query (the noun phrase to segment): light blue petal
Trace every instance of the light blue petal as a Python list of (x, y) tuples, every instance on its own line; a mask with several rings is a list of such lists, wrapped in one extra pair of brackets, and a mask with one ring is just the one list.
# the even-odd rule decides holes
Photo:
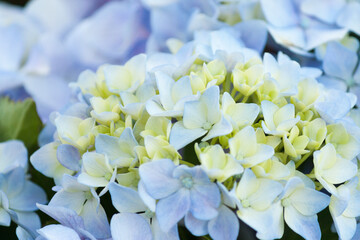
[(234, 187), (229, 193), (229, 190), (221, 183), (217, 182), (217, 184), (220, 190), (222, 197), (222, 201), (225, 205), (230, 207), (231, 208), (236, 208), (236, 200), (235, 200), (233, 195), (232, 194), (235, 189), (235, 184)]
[(328, 123), (333, 123), (337, 120), (343, 118), (350, 110), (353, 106), (350, 98), (349, 95), (342, 91), (333, 89), (329, 89), (324, 95), (324, 99), (320, 101), (315, 102), (315, 108), (322, 118)]
[(338, 15), (345, 3), (345, 1), (341, 0), (306, 0), (301, 3), (301, 10), (305, 13), (311, 16), (313, 16), (327, 23), (332, 24), (335, 22)]
[(26, 181), (22, 190), (19, 194), (15, 196), (11, 196), (10, 203), (10, 208), (21, 211), (32, 211), (37, 210), (36, 203), (45, 204), (47, 201), (46, 193), (45, 192), (42, 188), (35, 184), (29, 181)]
[(175, 168), (174, 164), (171, 160), (167, 159), (164, 159), (142, 164), (139, 169), (139, 172), (141, 179), (144, 184), (146, 190), (150, 195), (152, 197), (156, 199), (160, 199), (166, 197), (170, 195), (179, 189), (181, 185), (178, 179), (172, 178), (172, 173)]
[(0, 208), (0, 225), (3, 226), (8, 226), (6, 227), (10, 226), (11, 221), (11, 217), (10, 216), (4, 208)]
[[(75, 25), (83, 18), (88, 15), (97, 8), (103, 4), (104, 0), (94, 1), (56, 1), (38, 0), (34, 0), (27, 4), (24, 10), (26, 14), (37, 20), (40, 25), (45, 28), (44, 30), (60, 35), (67, 31)], [(44, 9), (48, 9), (45, 12)]]
[(223, 205), (218, 209), (219, 213), (217, 217), (209, 221), (208, 230), (209, 228), (209, 235), (215, 240), (227, 239), (228, 240), (236, 240), (239, 233), (240, 226), (239, 221), (237, 217), (233, 211), (226, 207), (226, 206)]
[(50, 206), (54, 206), (63, 207), (71, 209), (75, 211), (79, 214), (83, 207), (83, 205), (86, 200), (86, 193), (82, 191), (81, 191), (70, 192), (63, 189), (59, 191), (54, 195), (49, 203)]
[[(96, 13), (87, 18), (75, 27), (68, 35), (66, 40), (66, 44), (68, 48), (74, 55), (79, 62), (90, 68), (95, 68), (104, 63), (120, 63), (125, 62), (128, 58), (144, 51), (145, 45), (145, 39), (149, 36), (148, 25), (148, 14), (137, 0), (128, 2), (120, 1), (107, 1), (107, 3), (96, 11)], [(116, 28), (108, 27), (110, 26), (120, 26)]]
[(51, 112), (60, 110), (69, 102), (71, 95), (71, 91), (68, 85), (68, 82), (63, 78), (59, 76), (54, 75), (50, 76), (34, 76), (28, 75), (24, 82), (24, 86), (27, 92), (32, 96), (36, 103), (38, 113), (42, 120), (47, 120)]
[(152, 239), (152, 235), (150, 227), (147, 221), (143, 217), (133, 213), (120, 213), (113, 216), (111, 220), (111, 235), (114, 240), (150, 240)]
[(195, 140), (201, 137), (207, 133), (207, 131), (202, 128), (189, 129), (185, 128), (182, 121), (178, 122), (176, 122), (173, 126), (170, 133), (170, 144), (175, 147), (176, 150), (180, 149), (184, 147)]
[(38, 233), (43, 237), (48, 240), (65, 240), (63, 239), (72, 240), (80, 240), (80, 238), (76, 231), (68, 227), (57, 224), (53, 224), (55, 225), (51, 225), (45, 226), (45, 227), (38, 230)]
[(76, 171), (80, 171), (80, 163), (81, 157), (78, 149), (71, 145), (65, 144), (61, 144), (57, 149), (57, 158), (60, 163), (65, 167), (71, 170)]
[(295, 3), (293, 1), (283, 0), (261, 0), (261, 6), (266, 19), (269, 23), (277, 27), (286, 27), (293, 26), (297, 24), (299, 20), (299, 15), (296, 9)]
[(49, 206), (38, 204), (37, 205), (37, 206), (40, 210), (48, 215), (57, 221), (61, 224), (67, 227), (74, 229), (82, 228), (83, 229), (85, 228), (83, 219), (78, 215), (77, 215), (75, 211), (67, 208), (61, 207)]
[(20, 66), (25, 50), (25, 38), (24, 34), (25, 30), (18, 24), (11, 24), (11, 25), (0, 28), (0, 52), (2, 53), (0, 56), (0, 69), (7, 71), (17, 71)]
[(23, 168), (19, 167), (8, 173), (9, 174), (4, 175), (5, 179), (6, 180), (2, 182), (2, 189), (6, 194), (8, 198), (10, 197), (12, 198), (18, 196), (23, 190), (25, 183), (25, 172)]
[(67, 169), (60, 164), (57, 159), (56, 154), (56, 150), (59, 145), (58, 143), (54, 142), (47, 144), (42, 147), (35, 152), (30, 158), (30, 161), (36, 170), (48, 177), (55, 178), (55, 180), (60, 181), (62, 176), (64, 173), (71, 174), (72, 172), (73, 171)]
[(326, 52), (324, 58), (323, 63), (323, 67), (326, 74), (332, 76), (337, 77), (341, 79), (347, 80), (352, 77), (355, 68), (358, 60), (356, 52), (354, 52), (337, 42), (328, 43)]
[(155, 240), (179, 240), (179, 236), (178, 229), (177, 225), (176, 225), (167, 232), (162, 231), (160, 227), (159, 223), (156, 217), (153, 217), (151, 226), (153, 234)]
[(42, 147), (47, 144), (53, 142), (54, 138), (54, 134), (56, 130), (56, 128), (54, 124), (49, 121), (45, 124), (45, 125), (43, 129), (41, 131), (38, 138), (38, 142), (40, 147)]
[(95, 144), (96, 152), (104, 154), (109, 158), (111, 164), (121, 167), (125, 166), (129, 166), (135, 158), (135, 152), (129, 152), (129, 149), (134, 149), (138, 144), (135, 138), (132, 129), (126, 127), (122, 133), (119, 138), (114, 137), (102, 134), (101, 134), (96, 137)]
[(186, 227), (193, 235), (198, 236), (202, 236), (208, 234), (208, 221), (200, 220), (196, 218), (189, 212), (185, 217), (185, 225)]
[(173, 177), (180, 179), (183, 177), (188, 176), (193, 178), (194, 184), (199, 185), (203, 185), (211, 183), (211, 182), (204, 170), (200, 167), (199, 166), (193, 167), (191, 168), (185, 165), (179, 165), (174, 171), (173, 173)]
[(94, 237), (102, 239), (110, 238), (111, 234), (110, 232), (110, 228), (107, 217), (105, 211), (102, 206), (98, 204), (97, 200), (94, 198), (92, 198), (86, 202), (80, 215), (83, 219), (85, 227), (85, 231), (86, 230), (94, 236)]
[(153, 198), (146, 192), (144, 184), (142, 181), (139, 181), (138, 188), (138, 193), (145, 205), (153, 212), (155, 212), (156, 204), (156, 200)]
[(219, 189), (215, 183), (204, 185), (196, 185), (190, 190), (191, 204), (190, 210), (194, 217), (203, 220), (209, 220), (217, 216), (218, 213), (216, 209), (219, 205), (221, 200), (220, 193)]
[(40, 228), (41, 228), (41, 222), (39, 216), (34, 212), (23, 212), (17, 211), (16, 214), (18, 218), (18, 220), (22, 225), (26, 226), (26, 228), (30, 230), (35, 231)]
[(67, 174), (64, 174), (62, 177), (61, 182), (61, 186), (67, 191), (72, 192), (76, 192), (80, 191), (85, 192), (90, 191), (90, 189), (89, 187), (78, 182), (78, 178)]
[(295, 208), (290, 205), (284, 209), (284, 217), (285, 221), (290, 228), (295, 232), (302, 236), (303, 238), (308, 239), (320, 239), (321, 237), (321, 232), (318, 220), (317, 215), (309, 216), (305, 216), (298, 212)]
[(249, 21), (244, 21), (234, 26), (235, 29), (239, 29), (241, 34), (241, 39), (244, 43), (246, 47), (253, 49), (260, 53), (262, 53), (264, 49), (267, 39), (268, 34), (267, 29), (265, 22), (258, 20), (247, 20)]
[(158, 203), (156, 209), (156, 216), (159, 222), (161, 229), (165, 232), (167, 232), (179, 222), (185, 215), (188, 211), (190, 207), (190, 194), (188, 189), (183, 188), (166, 198), (161, 199)]
[(0, 173), (6, 173), (13, 169), (17, 167), (21, 167), (25, 169), (26, 171), (27, 167), (27, 150), (23, 143), (21, 141), (15, 140), (11, 140), (6, 142), (0, 143), (0, 156), (1, 160), (0, 163)]
[(360, 27), (358, 23), (360, 20), (360, 4), (357, 2), (349, 2), (341, 12), (337, 18), (337, 19), (336, 23), (340, 26), (345, 27), (356, 33), (358, 36), (360, 33)]
[(146, 205), (144, 203), (137, 192), (131, 188), (119, 185), (119, 184), (114, 183), (110, 183), (109, 186), (109, 190), (110, 192), (113, 205), (119, 212), (127, 212), (134, 213), (144, 211), (148, 210), (147, 209)]

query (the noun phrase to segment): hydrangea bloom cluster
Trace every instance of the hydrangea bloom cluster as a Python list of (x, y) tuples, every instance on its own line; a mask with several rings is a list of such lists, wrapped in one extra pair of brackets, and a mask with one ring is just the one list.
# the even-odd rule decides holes
[[(196, 32), (195, 40), (182, 45), (177, 42), (169, 42), (173, 53), (138, 54), (122, 65), (103, 65), (95, 72), (88, 70), (83, 72), (72, 86), (79, 100), (70, 107), (69, 114), (52, 114), (56, 130), (53, 141), (43, 146), (31, 156), (31, 162), (38, 171), (54, 179), (56, 193), (47, 205), (37, 205), (41, 210), (59, 222), (39, 229), (39, 239), (55, 239), (61, 234), (62, 239), (180, 239), (178, 226), (184, 227), (195, 236), (209, 235), (213, 239), (237, 239), (241, 227), (239, 219), (256, 231), (256, 236), (261, 239), (274, 239), (283, 237), (285, 225), (305, 239), (320, 239), (322, 235), (316, 214), (325, 209), (329, 209), (337, 232), (341, 239), (352, 239), (357, 229), (356, 218), (360, 216), (360, 189), (357, 157), (360, 152), (359, 112), (355, 109), (356, 95), (336, 89), (329, 89), (318, 81), (322, 71), (314, 68), (304, 68), (281, 52), (275, 57), (266, 52), (261, 58), (256, 51), (246, 48), (226, 30)], [(117, 213), (111, 216), (105, 212), (111, 210), (102, 201), (109, 194)]]

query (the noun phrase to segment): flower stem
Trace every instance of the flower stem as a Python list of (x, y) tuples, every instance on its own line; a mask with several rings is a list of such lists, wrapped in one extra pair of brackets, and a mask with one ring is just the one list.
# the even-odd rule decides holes
[(295, 165), (296, 168), (298, 168), (302, 163), (306, 161), (308, 157), (312, 155), (313, 151), (313, 150), (303, 156)]

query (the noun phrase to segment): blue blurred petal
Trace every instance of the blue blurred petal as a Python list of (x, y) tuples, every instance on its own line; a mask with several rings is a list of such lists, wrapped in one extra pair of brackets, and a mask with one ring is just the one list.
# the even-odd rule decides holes
[(102, 0), (92, 1), (83, 0), (79, 0), (75, 1), (67, 0), (60, 1), (54, 0), (31, 0), (26, 6), (24, 10), (26, 14), (36, 19), (40, 24), (44, 26), (46, 30), (60, 35), (65, 33), (80, 20), (84, 17), (89, 14), (103, 3), (106, 1)]
[(234, 28), (239, 29), (241, 33), (241, 39), (244, 43), (246, 47), (253, 49), (260, 53), (264, 50), (265, 45), (267, 41), (268, 32), (267, 31), (266, 25), (263, 21), (257, 20), (247, 20), (249, 21), (244, 21), (234, 26)]
[(331, 42), (328, 43), (326, 52), (324, 58), (323, 63), (323, 67), (326, 74), (332, 76), (340, 78), (346, 80), (351, 78), (357, 63), (358, 59), (357, 54), (339, 43), (340, 42)]
[(148, 37), (147, 20), (147, 14), (141, 5), (136, 1), (109, 1), (94, 14), (80, 23), (71, 31), (66, 40), (66, 44), (78, 62), (87, 67), (94, 68), (101, 64), (108, 63), (121, 63), (126, 61), (128, 57), (144, 51), (145, 45), (144, 39)]
[(299, 21), (298, 11), (297, 10), (294, 1), (288, 0), (261, 0), (261, 6), (266, 19), (271, 24), (277, 27), (287, 27), (296, 25)]
[(19, 24), (13, 24), (8, 26), (0, 27), (0, 53), (1, 51), (0, 60), (0, 71), (17, 71), (20, 67), (21, 61), (23, 60), (23, 56), (25, 52), (25, 43), (24, 30)]
[(340, 26), (347, 28), (359, 35), (360, 33), (360, 25), (358, 24), (360, 21), (360, 3), (353, 1), (355, 2), (350, 2), (346, 5), (337, 18), (337, 19), (336, 23)]
[(345, 3), (344, 0), (306, 0), (301, 3), (301, 10), (305, 13), (309, 15), (313, 16), (323, 21), (331, 24), (335, 22), (338, 15)]

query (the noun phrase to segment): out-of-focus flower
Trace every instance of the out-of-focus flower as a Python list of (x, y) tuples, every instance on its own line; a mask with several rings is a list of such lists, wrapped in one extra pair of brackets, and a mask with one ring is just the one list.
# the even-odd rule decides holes
[(330, 42), (327, 47), (323, 62), (323, 67), (325, 75), (320, 78), (321, 83), (322, 83), (330, 88), (333, 88), (354, 93), (357, 97), (357, 106), (360, 102), (360, 69), (358, 65), (358, 59), (357, 52), (349, 49), (337, 42)]
[[(316, 1), (316, 5), (309, 1), (304, 0), (300, 1), (289, 0), (275, 1), (261, 0), (261, 7), (268, 24), (268, 30), (276, 42), (298, 53), (304, 54), (322, 44), (334, 40), (339, 40), (344, 37), (347, 32), (345, 28), (337, 26), (333, 18), (342, 7), (335, 3), (340, 1)], [(319, 9), (315, 14), (314, 8)], [(328, 21), (324, 21), (324, 17), (326, 17)], [(325, 15), (327, 16), (321, 16), (321, 14)]]

